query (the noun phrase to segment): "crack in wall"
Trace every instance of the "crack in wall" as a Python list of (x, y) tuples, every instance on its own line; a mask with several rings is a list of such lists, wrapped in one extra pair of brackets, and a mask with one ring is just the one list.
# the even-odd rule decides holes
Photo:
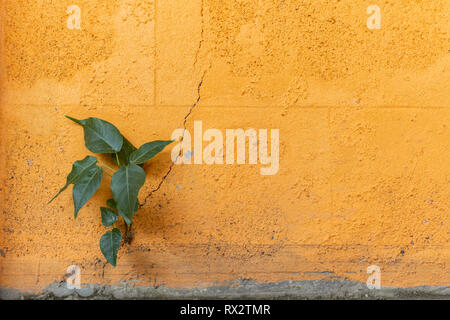
[[(199, 103), (201, 99), (201, 88), (203, 84), (204, 78), (207, 72), (206, 69), (203, 73), (199, 83), (197, 87), (197, 98), (195, 102), (190, 107), (188, 112), (185, 116), (183, 120), (183, 133), (179, 143), (182, 143), (184, 139), (185, 133), (187, 129), (186, 124), (187, 126), (187, 121), (195, 108)], [(153, 194), (159, 190), (165, 181), (172, 171), (175, 164), (182, 155), (183, 148), (180, 148), (180, 152), (175, 159), (171, 164), (168, 170), (159, 183), (156, 188), (155, 188), (148, 193), (143, 202), (139, 206), (140, 209), (145, 206), (148, 200)]]
[[(208, 69), (205, 69), (203, 73), (199, 83), (197, 87), (197, 98), (195, 102), (191, 106), (188, 112), (183, 120), (183, 133), (179, 143), (183, 142), (186, 130), (186, 126), (188, 118), (192, 115), (193, 109), (197, 106), (200, 101), (201, 97), (200, 91), (206, 74)], [(145, 206), (148, 200), (153, 194), (159, 190), (165, 181), (172, 171), (175, 164), (182, 155), (182, 148), (180, 148), (180, 152), (177, 156), (175, 160), (171, 164), (168, 170), (159, 183), (156, 188), (150, 191), (145, 198), (142, 204), (139, 205), (139, 209)], [(201, 0), (200, 12), (201, 20), (201, 24), (200, 39), (198, 47), (196, 51), (193, 65), (194, 71), (198, 61), (198, 57), (200, 53), (204, 39), (204, 0)]]
[(201, 3), (200, 13), (201, 19), (201, 31), (200, 35), (201, 35), (198, 48), (195, 55), (194, 63), (193, 64), (195, 70), (195, 68), (198, 60), (198, 56), (202, 47), (202, 45), (204, 41), (204, 13), (203, 15), (204, 9), (204, 0), (202, 0)]

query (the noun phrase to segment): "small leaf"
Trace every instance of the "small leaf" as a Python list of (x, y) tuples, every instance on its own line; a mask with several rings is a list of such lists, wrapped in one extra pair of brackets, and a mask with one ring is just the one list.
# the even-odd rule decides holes
[(99, 188), (102, 180), (103, 172), (102, 168), (96, 166), (91, 168), (74, 184), (73, 191), (73, 198), (75, 210), (75, 219), (79, 211), (87, 202)]
[(83, 120), (78, 120), (68, 116), (65, 116), (69, 119), (83, 126), (84, 130), (85, 146), (86, 144), (87, 149), (94, 153), (115, 153), (120, 151), (122, 147), (123, 143), (123, 138), (119, 131), (115, 126), (108, 122), (97, 118), (90, 118)]
[[(124, 137), (123, 138), (123, 144), (121, 150), (117, 153), (120, 164), (120, 166), (123, 166), (129, 164), (129, 158), (132, 153), (138, 149), (130, 142)], [(112, 157), (115, 163), (119, 166), (119, 162), (118, 164), (117, 161), (115, 154), (112, 154)]]
[(139, 191), (145, 182), (146, 175), (142, 168), (134, 164), (129, 164), (129, 165), (119, 168), (113, 176), (111, 180), (111, 190), (114, 196), (114, 199), (116, 203), (119, 215), (123, 217), (126, 223), (130, 226), (134, 214), (138, 199), (137, 198)]
[(117, 207), (115, 202), (114, 199), (108, 199), (107, 201), (107, 205), (111, 208), (115, 210), (117, 210)]
[(66, 190), (69, 185), (72, 184), (76, 183), (89, 169), (95, 166), (97, 162), (97, 158), (96, 158), (92, 156), (88, 156), (81, 160), (77, 161), (73, 164), (71, 172), (68, 175), (66, 179), (66, 183), (64, 187), (60, 189), (60, 191), (47, 203), (50, 203), (55, 199), (65, 190)]
[(130, 163), (137, 164), (142, 164), (149, 160), (155, 156), (159, 153), (168, 145), (173, 142), (174, 142), (174, 140), (166, 141), (161, 141), (157, 140), (159, 141), (155, 141), (147, 143), (143, 145), (137, 150), (133, 152), (130, 156)]
[(119, 229), (115, 228), (111, 231), (108, 231), (101, 237), (100, 242), (100, 247), (101, 251), (108, 262), (115, 267), (117, 262), (117, 255), (122, 239), (122, 235)]
[(104, 207), (101, 207), (102, 224), (106, 227), (110, 227), (115, 223), (117, 222), (118, 218), (117, 214), (113, 211), (108, 208)]

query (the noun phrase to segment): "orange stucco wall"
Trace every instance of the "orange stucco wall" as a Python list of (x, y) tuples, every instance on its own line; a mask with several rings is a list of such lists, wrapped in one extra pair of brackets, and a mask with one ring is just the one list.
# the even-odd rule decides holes
[[(138, 284), (188, 288), (231, 283), (239, 276), (263, 282), (333, 278), (366, 281), (369, 265), (379, 265), (384, 286), (450, 285), (449, 215), (450, 211), (450, 87), (449, 24), (450, 2), (446, 0), (425, 1), (347, 0), (266, 0), (172, 0), (1, 0), (0, 213), (0, 285), (38, 291), (54, 280), (60, 280), (72, 263), (82, 267), (82, 283), (116, 283), (122, 280)], [(50, 205), (45, 204), (63, 184), (73, 162), (86, 156), (81, 128), (64, 118), (65, 113), (80, 118), (96, 116), (114, 123), (136, 146), (151, 140), (168, 139), (176, 128), (183, 128), (183, 120), (199, 97), (185, 124), (193, 137), (193, 121), (202, 121), (203, 129), (279, 129), (279, 171), (274, 175), (260, 175), (261, 164), (219, 165), (177, 165), (135, 218), (135, 240), (121, 248), (116, 269), (105, 264), (97, 242), (104, 231), (98, 208), (110, 197), (108, 176), (102, 187), (74, 221), (70, 190)], [(171, 146), (145, 166), (148, 179), (140, 194), (141, 200), (157, 186), (171, 165)], [(381, 29), (368, 29), (366, 8), (373, 3), (381, 8)], [(81, 8), (81, 30), (67, 28), (67, 6), (74, 4)]]

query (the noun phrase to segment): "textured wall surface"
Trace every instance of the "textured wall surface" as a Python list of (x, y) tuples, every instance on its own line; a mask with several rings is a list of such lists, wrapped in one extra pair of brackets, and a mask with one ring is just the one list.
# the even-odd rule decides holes
[[(178, 288), (192, 288), (216, 285), (233, 286), (233, 279), (242, 278), (265, 283), (289, 280), (335, 279), (366, 282), (368, 265), (380, 266), (383, 286), (405, 287), (421, 285), (450, 286), (450, 54), (450, 1), (380, 0), (253, 0), (69, 0), (1, 0), (0, 221), (0, 286), (38, 292), (55, 280), (61, 280), (70, 264), (82, 267), (82, 283), (116, 284), (122, 281), (132, 284)], [(279, 129), (279, 171), (274, 175), (260, 175), (261, 164), (208, 165), (204, 164), (176, 165), (135, 218), (135, 240), (121, 248), (116, 269), (106, 263), (97, 244), (104, 231), (98, 209), (109, 197), (109, 177), (104, 180), (102, 187), (74, 221), (71, 192), (67, 192), (50, 205), (46, 203), (63, 184), (73, 162), (87, 155), (80, 128), (64, 118), (65, 113), (80, 118), (95, 116), (112, 122), (137, 146), (150, 140), (169, 139), (174, 130), (182, 127), (187, 114), (186, 127), (193, 137), (194, 120), (201, 120), (204, 129)], [(144, 166), (148, 179), (140, 194), (141, 200), (158, 186), (172, 164), (170, 148)], [(81, 8), (81, 30), (67, 28), (67, 6), (74, 4)], [(381, 29), (368, 29), (366, 7), (374, 4), (381, 8)]]

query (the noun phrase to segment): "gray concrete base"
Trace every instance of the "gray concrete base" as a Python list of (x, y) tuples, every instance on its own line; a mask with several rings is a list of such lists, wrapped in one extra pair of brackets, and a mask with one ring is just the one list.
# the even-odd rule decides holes
[(61, 299), (68, 300), (98, 299), (103, 300), (126, 299), (130, 300), (145, 299), (446, 299), (450, 299), (450, 286), (424, 286), (405, 288), (395, 288), (385, 287), (369, 290), (365, 283), (345, 281), (317, 280), (309, 281), (288, 281), (273, 283), (259, 283), (255, 281), (238, 279), (235, 286), (217, 286), (205, 288), (185, 289), (173, 289), (162, 286), (156, 287), (141, 287), (124, 283), (120, 285), (107, 286), (97, 285), (85, 285), (80, 289), (68, 289), (66, 283), (54, 282), (45, 288), (41, 294), (30, 294), (9, 288), (0, 288), (0, 299), (14, 299), (57, 300)]

